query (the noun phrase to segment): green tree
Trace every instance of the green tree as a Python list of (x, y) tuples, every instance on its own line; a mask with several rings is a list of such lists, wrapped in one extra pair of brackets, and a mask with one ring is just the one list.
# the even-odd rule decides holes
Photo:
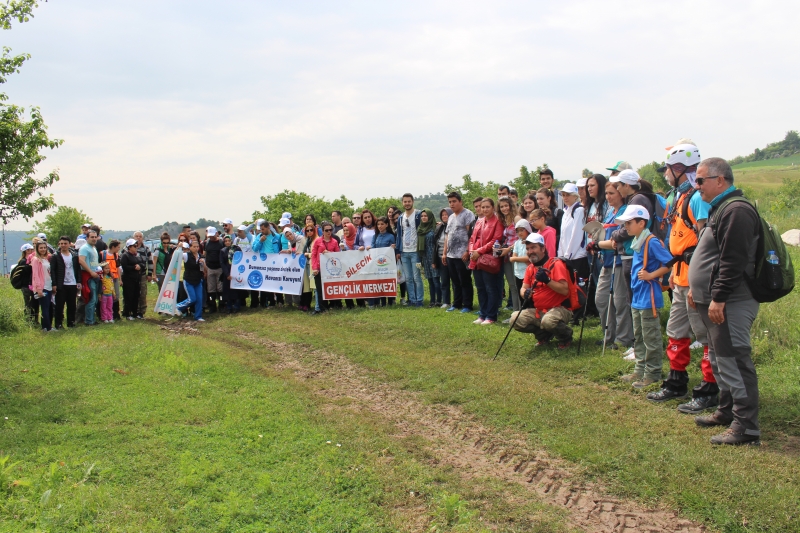
[(462, 183), (459, 187), (448, 183), (445, 187), (445, 193), (456, 191), (460, 193), (465, 204), (469, 206), (474, 198), (487, 196), (492, 197), (496, 197), (498, 184), (491, 181), (485, 184), (472, 179), (470, 175), (467, 174), (462, 177)]
[(81, 228), (84, 223), (93, 223), (90, 217), (81, 211), (75, 208), (64, 206), (59, 206), (55, 212), (47, 215), (42, 223), (34, 223), (34, 228), (29, 234), (30, 239), (39, 233), (43, 233), (47, 236), (48, 242), (54, 246), (61, 236), (67, 236), (73, 241), (81, 232)]
[(671, 188), (663, 174), (659, 173), (657, 169), (665, 165), (663, 163), (659, 163), (654, 161), (644, 165), (636, 170), (640, 177), (640, 178), (651, 183), (656, 192), (665, 192)]
[(330, 215), (333, 210), (340, 210), (346, 217), (354, 211), (353, 203), (343, 195), (333, 201), (329, 201), (322, 197), (313, 196), (303, 192), (291, 191), (287, 189), (275, 195), (262, 196), (261, 200), (264, 210), (253, 212), (253, 220), (261, 218), (277, 224), (283, 212), (291, 212), (296, 223), (301, 224), (306, 214), (313, 214), (319, 222), (330, 219)]
[(595, 173), (591, 170), (584, 168), (581, 174), (582, 178), (588, 179), (590, 177)]
[(389, 197), (379, 197), (377, 198), (365, 199), (362, 209), (368, 209), (377, 217), (385, 216), (390, 206), (395, 206), (402, 209), (402, 204), (401, 199)]
[(518, 197), (523, 198), (528, 192), (538, 190), (540, 187), (540, 183), (539, 178), (542, 171), (549, 166), (545, 163), (536, 168), (536, 169), (530, 172), (524, 164), (520, 169), (520, 175), (516, 178), (510, 181), (509, 186), (518, 191)]
[[(20, 216), (27, 220), (37, 213), (51, 209), (55, 205), (52, 195), (44, 195), (42, 191), (59, 179), (58, 171), (54, 170), (40, 178), (36, 178), (36, 166), (47, 158), (40, 152), (45, 148), (54, 149), (61, 145), (64, 141), (48, 138), (47, 129), (39, 109), (33, 106), (27, 113), (25, 108), (5, 103), (8, 99), (6, 93), (0, 93), (0, 220), (5, 223)], [(36, 0), (8, 0), (5, 5), (0, 6), (0, 27), (6, 30), (11, 29), (12, 20), (21, 23), (27, 22), (32, 15), (32, 10), (38, 6)], [(5, 83), (9, 75), (19, 72), (22, 65), (31, 55), (25, 54), (12, 56), (10, 48), (4, 47), (0, 59), (0, 83)]]

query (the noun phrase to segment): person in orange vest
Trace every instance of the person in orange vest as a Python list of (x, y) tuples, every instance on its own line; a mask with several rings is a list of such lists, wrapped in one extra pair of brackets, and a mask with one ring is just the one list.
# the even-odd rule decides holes
[(109, 242), (108, 248), (100, 253), (100, 262), (107, 262), (114, 287), (113, 300), (113, 320), (121, 320), (119, 303), (120, 299), (120, 288), (122, 284), (119, 269), (119, 252), (121, 244), (119, 240), (114, 239)]
[(673, 298), (666, 330), (668, 338), (667, 355), (670, 362), (670, 371), (660, 391), (648, 394), (647, 398), (655, 403), (675, 399), (681, 399), (687, 397), (689, 376), (686, 368), (691, 360), (691, 332), (703, 350), (701, 368), (703, 379), (692, 391), (692, 401), (678, 406), (678, 411), (687, 414), (698, 414), (719, 404), (719, 388), (714, 377), (708, 354), (707, 330), (697, 310), (688, 304), (689, 283), (688, 274), (691, 257), (698, 243), (697, 233), (704, 227), (711, 206), (702, 199), (695, 185), (695, 175), (701, 157), (697, 147), (690, 139), (683, 139), (670, 149), (666, 161), (665, 176), (673, 187), (674, 199), (667, 212), (672, 228), (669, 241), (670, 252), (673, 256), (671, 273), (669, 281), (673, 294)]

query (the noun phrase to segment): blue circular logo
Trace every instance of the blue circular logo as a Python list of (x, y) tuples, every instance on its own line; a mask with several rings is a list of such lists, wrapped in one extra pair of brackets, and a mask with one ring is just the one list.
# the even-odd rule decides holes
[(239, 273), (244, 273), (245, 271), (245, 267), (244, 265), (240, 265), (238, 268)]
[(257, 255), (253, 255), (252, 258), (253, 261), (256, 261), (258, 257)]
[(326, 262), (325, 267), (328, 273), (332, 276), (340, 276), (342, 273), (342, 267), (341, 263), (338, 259), (334, 258), (329, 258)]
[(288, 258), (284, 258), (284, 264), (288, 263)]
[(240, 251), (236, 251), (233, 256), (233, 264), (237, 264), (241, 261), (243, 257), (243, 253)]
[(262, 285), (263, 281), (263, 276), (260, 271), (254, 270), (249, 273), (247, 280), (249, 285), (253, 289), (257, 289)]
[(299, 261), (298, 261), (300, 268), (305, 268), (307, 259), (306, 259), (305, 255), (301, 255), (299, 258)]
[(282, 292), (283, 288), (282, 285), (281, 287), (280, 285), (279, 290), (281, 290)]
[(267, 254), (265, 253), (261, 253), (260, 256), (260, 260), (262, 261), (266, 261), (267, 259)]

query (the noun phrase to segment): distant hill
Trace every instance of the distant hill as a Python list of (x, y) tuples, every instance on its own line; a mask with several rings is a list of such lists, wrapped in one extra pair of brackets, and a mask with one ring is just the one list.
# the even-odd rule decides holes
[[(179, 222), (166, 222), (160, 225), (151, 228), (143, 232), (145, 239), (158, 239), (164, 231), (168, 233), (174, 238), (177, 238), (178, 234), (183, 230), (184, 223), (178, 223)], [(200, 218), (194, 223), (190, 222), (188, 223), (192, 228), (197, 230), (201, 237), (205, 237), (205, 230), (209, 225), (221, 230), (222, 224), (220, 221), (211, 220)]]
[(739, 156), (728, 161), (731, 166), (738, 165), (744, 163), (784, 158), (800, 153), (800, 136), (796, 130), (791, 130), (786, 133), (784, 140), (768, 144), (763, 150), (756, 148), (753, 153), (746, 156)]

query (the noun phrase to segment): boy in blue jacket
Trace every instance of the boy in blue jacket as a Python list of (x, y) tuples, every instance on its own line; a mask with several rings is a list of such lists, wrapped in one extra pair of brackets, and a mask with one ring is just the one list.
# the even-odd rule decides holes
[(632, 262), (631, 279), (632, 302), (631, 307), (635, 339), (634, 350), (636, 361), (633, 373), (621, 377), (622, 381), (630, 383), (638, 390), (662, 380), (662, 367), (663, 345), (659, 315), (659, 311), (663, 306), (663, 297), (660, 279), (671, 269), (666, 265), (673, 257), (660, 240), (650, 233), (647, 227), (650, 215), (646, 208), (636, 205), (628, 205), (624, 212), (616, 218), (619, 223), (623, 223), (628, 234), (634, 237), (631, 247), (634, 253)]

